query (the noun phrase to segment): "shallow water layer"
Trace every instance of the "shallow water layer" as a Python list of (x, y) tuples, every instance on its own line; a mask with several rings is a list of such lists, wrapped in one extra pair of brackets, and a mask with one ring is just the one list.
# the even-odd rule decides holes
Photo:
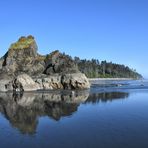
[(0, 147), (3, 148), (12, 147), (17, 148), (19, 147), (24, 148), (28, 147), (29, 148), (33, 147), (40, 148), (57, 148), (61, 147), (68, 148), (82, 147), (89, 148), (99, 148), (97, 147), (106, 148), (110, 147), (117, 148), (140, 148), (138, 147), (147, 148), (148, 146), (148, 85), (148, 81), (99, 81), (94, 83), (89, 91), (78, 91), (74, 92), (68, 91), (63, 92), (59, 91), (20, 94), (0, 93)]

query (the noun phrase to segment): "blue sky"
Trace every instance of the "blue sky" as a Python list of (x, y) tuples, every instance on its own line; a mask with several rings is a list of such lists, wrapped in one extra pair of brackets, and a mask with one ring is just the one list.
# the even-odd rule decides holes
[(0, 56), (2, 56), (7, 50), (12, 42), (16, 41), (19, 37), (32, 34), (36, 39), (39, 49), (39, 54), (46, 54), (54, 50), (58, 49), (62, 52), (64, 52), (73, 56), (78, 56), (81, 58), (88, 58), (86, 59), (96, 58), (100, 60), (105, 60), (127, 65), (135, 69), (146, 77), (148, 78), (148, 71), (147, 67), (148, 61), (148, 0), (0, 0)]

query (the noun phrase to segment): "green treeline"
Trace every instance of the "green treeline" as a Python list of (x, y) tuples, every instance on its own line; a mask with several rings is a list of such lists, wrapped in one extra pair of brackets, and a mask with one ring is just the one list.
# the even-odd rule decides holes
[(118, 78), (116, 77), (121, 78), (131, 78), (138, 79), (143, 77), (133, 69), (130, 69), (128, 66), (117, 64), (111, 62), (103, 61), (99, 62), (101, 61), (95, 59), (89, 60), (85, 60), (87, 59), (82, 60), (78, 57), (75, 57), (74, 59), (77, 64), (79, 69), (82, 73), (86, 74), (87, 77), (92, 78)]

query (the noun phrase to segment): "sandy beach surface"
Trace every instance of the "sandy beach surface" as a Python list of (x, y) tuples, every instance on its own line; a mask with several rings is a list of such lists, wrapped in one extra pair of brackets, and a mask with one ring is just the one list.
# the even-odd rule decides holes
[(116, 81), (127, 80), (135, 80), (132, 78), (88, 78), (89, 81), (93, 81), (104, 80), (116, 80), (114, 81), (118, 80)]

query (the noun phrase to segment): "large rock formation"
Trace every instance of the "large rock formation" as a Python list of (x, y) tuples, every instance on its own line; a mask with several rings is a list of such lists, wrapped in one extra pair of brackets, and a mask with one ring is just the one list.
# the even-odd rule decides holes
[(26, 37), (22, 37), (15, 43), (11, 44), (10, 49), (9, 47), (8, 52), (1, 58), (3, 59), (0, 65), (2, 65), (2, 70), (9, 74), (17, 76), (18, 75), (21, 73), (25, 73), (31, 75), (33, 75), (37, 73), (41, 73), (44, 69), (44, 59), (45, 57), (42, 58), (37, 52), (37, 45), (34, 39), (34, 37), (30, 36)]
[(62, 54), (57, 50), (45, 56), (39, 55), (37, 52), (37, 45), (34, 39), (34, 37), (30, 36), (27, 37), (22, 37), (15, 43), (11, 44), (10, 48), (9, 48), (7, 53), (0, 59), (0, 91), (32, 91), (36, 90), (59, 89), (86, 89), (90, 87), (89, 83), (85, 75), (81, 73), (80, 72), (76, 64), (69, 55)]

